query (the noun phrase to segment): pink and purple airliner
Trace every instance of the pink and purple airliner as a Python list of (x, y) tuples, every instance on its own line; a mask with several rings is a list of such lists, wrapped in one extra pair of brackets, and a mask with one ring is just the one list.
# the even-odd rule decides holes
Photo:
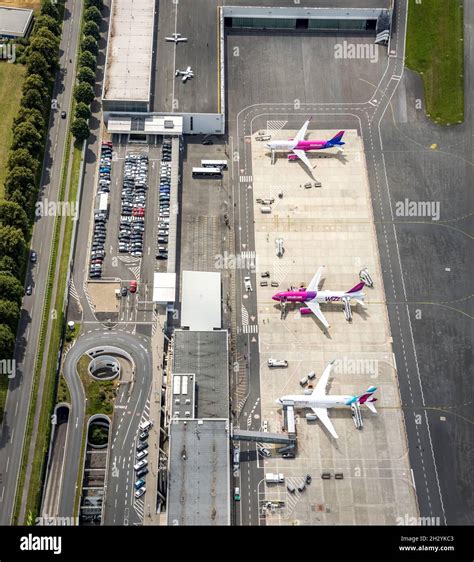
[(327, 303), (342, 302), (345, 307), (349, 307), (351, 299), (362, 305), (364, 304), (365, 294), (361, 292), (366, 283), (362, 281), (347, 291), (333, 291), (329, 290), (319, 291), (318, 289), (320, 282), (321, 276), (324, 270), (324, 266), (321, 266), (307, 287), (293, 290), (279, 292), (272, 296), (272, 299), (280, 302), (291, 303), (303, 303), (307, 306), (300, 308), (300, 314), (305, 315), (313, 313), (327, 329), (330, 326), (320, 308), (320, 304)]
[(312, 171), (313, 167), (305, 154), (307, 151), (328, 149), (332, 148), (336, 148), (340, 151), (342, 146), (346, 144), (341, 140), (345, 131), (340, 131), (333, 137), (329, 140), (325, 141), (317, 140), (305, 140), (306, 132), (311, 119), (308, 119), (293, 139), (282, 141), (277, 140), (268, 142), (265, 146), (271, 150), (272, 154), (276, 151), (288, 150), (293, 152), (288, 155), (288, 160), (294, 160), (301, 159), (304, 164)]

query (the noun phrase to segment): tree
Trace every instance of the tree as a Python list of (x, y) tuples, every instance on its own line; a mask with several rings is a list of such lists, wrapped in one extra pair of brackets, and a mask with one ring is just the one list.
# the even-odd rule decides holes
[(32, 170), (24, 167), (16, 167), (8, 171), (5, 181), (5, 187), (7, 190), (18, 188), (22, 190), (27, 190), (30, 186), (35, 184), (35, 176)]
[(14, 276), (17, 277), (20, 271), (21, 267), (19, 263), (9, 256), (3, 256), (0, 260), (0, 273), (9, 273)]
[(0, 275), (0, 299), (3, 299), (16, 302), (19, 304), (21, 303), (21, 299), (23, 295), (23, 288), (21, 284), (16, 277), (8, 273), (3, 273), (3, 271)]
[(35, 51), (29, 51), (27, 58), (27, 72), (29, 75), (33, 74), (37, 74), (43, 77), (48, 84), (51, 80), (50, 68), (48, 63), (44, 56), (40, 53)]
[(71, 126), (71, 131), (76, 140), (80, 142), (84, 141), (88, 138), (90, 134), (90, 130), (88, 124), (86, 120), (82, 118), (75, 118)]
[(84, 21), (86, 22), (88, 21), (92, 21), (95, 22), (99, 27), (101, 22), (102, 18), (100, 11), (95, 6), (91, 6), (84, 11)]
[(98, 41), (100, 37), (100, 29), (98, 25), (93, 21), (87, 21), (84, 26), (84, 35), (87, 36), (91, 36), (95, 38)]
[(32, 156), (27, 149), (23, 148), (18, 148), (20, 149), (10, 151), (8, 159), (8, 168), (11, 170), (17, 167), (23, 167), (29, 169), (36, 175), (38, 169), (39, 161)]
[(20, 314), (19, 308), (17, 303), (10, 301), (2, 299), (0, 302), (0, 318), (2, 319), (2, 323), (7, 325), (11, 329), (13, 333), (16, 333), (19, 318)]
[(39, 91), (45, 97), (47, 93), (47, 88), (45, 85), (43, 77), (37, 74), (30, 74), (24, 81), (22, 90), (24, 95), (30, 89)]
[(95, 71), (96, 65), (96, 59), (90, 52), (86, 51), (80, 54), (79, 59), (79, 65), (87, 67), (94, 71)]
[(8, 191), (7, 193), (9, 201), (14, 202), (21, 206), (23, 208), (29, 213), (31, 209), (31, 203), (30, 199), (31, 195), (31, 192), (24, 192), (17, 188), (12, 191)]
[(34, 155), (38, 155), (42, 145), (42, 134), (36, 129), (32, 123), (27, 121), (17, 125), (13, 130), (13, 138), (12, 149), (25, 148)]
[(0, 254), (9, 256), (21, 260), (25, 254), (26, 244), (22, 231), (20, 229), (9, 226), (0, 226)]
[(81, 102), (76, 104), (75, 111), (75, 117), (81, 119), (83, 119), (87, 121), (90, 117), (91, 113), (90, 107), (86, 104)]
[(92, 6), (95, 6), (98, 10), (102, 11), (103, 7), (103, 0), (86, 0), (85, 3), (85, 7), (88, 8)]
[(29, 228), (28, 218), (23, 208), (15, 202), (4, 200), (0, 201), (0, 225), (5, 226), (9, 226), (20, 229), (25, 237), (27, 236)]
[(59, 22), (60, 18), (59, 13), (56, 7), (51, 1), (52, 0), (43, 0), (41, 8), (41, 14), (42, 16), (46, 15), (51, 17), (55, 19), (55, 20)]
[(93, 89), (91, 85), (83, 82), (81, 82), (75, 87), (74, 92), (74, 96), (77, 102), (81, 102), (89, 104), (94, 100), (94, 93)]
[(61, 27), (57, 20), (57, 19), (45, 14), (46, 15), (41, 15), (36, 19), (35, 26), (35, 33), (41, 28), (46, 28), (50, 31), (56, 36), (60, 36), (61, 32)]
[(59, 39), (51, 34), (52, 33), (43, 28), (42, 30), (43, 34), (35, 36), (31, 41), (29, 49), (32, 53), (36, 52), (42, 55), (48, 63), (48, 68), (54, 71), (58, 66), (58, 55)]
[(14, 125), (16, 126), (23, 122), (28, 122), (32, 124), (38, 131), (44, 131), (45, 125), (44, 118), (40, 110), (31, 108), (20, 107), (20, 109), (14, 121)]
[(45, 97), (41, 92), (35, 89), (28, 89), (24, 94), (21, 100), (21, 105), (26, 108), (33, 109), (44, 110), (44, 101)]
[(7, 359), (12, 358), (14, 350), (15, 341), (15, 337), (8, 325), (2, 323), (0, 326), (0, 359)]
[(79, 82), (85, 82), (93, 86), (95, 85), (96, 77), (95, 72), (90, 68), (86, 66), (81, 66), (79, 69), (77, 77), (78, 77)]
[(82, 51), (86, 51), (90, 52), (95, 56), (97, 57), (99, 51), (96, 39), (92, 36), (87, 35), (83, 37), (81, 44)]

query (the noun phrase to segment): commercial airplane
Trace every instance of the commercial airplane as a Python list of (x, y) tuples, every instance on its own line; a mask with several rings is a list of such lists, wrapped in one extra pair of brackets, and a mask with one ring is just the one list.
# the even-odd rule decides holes
[(340, 406), (348, 406), (352, 408), (357, 404), (361, 405), (365, 404), (373, 413), (377, 413), (374, 403), (377, 399), (373, 395), (377, 389), (375, 386), (370, 386), (365, 393), (358, 395), (330, 395), (326, 394), (326, 389), (330, 373), (335, 361), (334, 359), (326, 367), (314, 390), (311, 395), (289, 395), (283, 396), (275, 402), (280, 405), (289, 405), (295, 408), (310, 408), (315, 414), (334, 438), (339, 438), (330, 419), (329, 420), (327, 409)]
[(182, 38), (180, 33), (173, 33), (171, 37), (166, 37), (165, 40), (169, 42), (175, 42), (175, 44), (179, 43), (180, 42), (185, 42), (189, 40), (183, 36)]
[(317, 150), (328, 149), (336, 147), (339, 151), (343, 151), (340, 147), (346, 144), (341, 140), (345, 131), (340, 131), (333, 137), (329, 141), (305, 140), (306, 132), (311, 119), (308, 119), (293, 139), (282, 141), (277, 140), (269, 142), (264, 146), (272, 150), (272, 158), (274, 151), (288, 150), (293, 152), (288, 155), (288, 160), (294, 160), (301, 159), (311, 172), (313, 168), (305, 153), (312, 150)]
[(175, 76), (178, 77), (178, 76), (182, 76), (182, 82), (186, 82), (189, 78), (193, 78), (194, 74), (190, 66), (188, 66), (186, 70), (176, 70)]
[(313, 312), (323, 325), (329, 329), (329, 325), (319, 306), (322, 303), (342, 302), (344, 305), (344, 310), (347, 321), (351, 319), (350, 300), (355, 299), (358, 303), (363, 305), (365, 296), (361, 291), (366, 284), (363, 280), (348, 291), (332, 291), (330, 290), (318, 291), (320, 281), (324, 266), (321, 266), (307, 287), (294, 290), (279, 292), (272, 296), (272, 299), (281, 302), (289, 302), (304, 303), (308, 306), (300, 308), (300, 313), (304, 316)]

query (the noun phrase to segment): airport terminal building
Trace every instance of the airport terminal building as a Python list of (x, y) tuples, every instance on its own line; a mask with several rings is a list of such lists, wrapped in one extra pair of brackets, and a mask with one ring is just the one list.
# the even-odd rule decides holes
[(203, 23), (211, 27), (209, 34), (196, 34), (186, 39), (194, 52), (209, 53), (203, 60), (196, 59), (195, 77), (177, 93), (173, 84), (176, 77), (162, 75), (160, 59), (173, 49), (175, 59), (183, 51), (175, 44), (166, 43), (169, 39), (156, 27), (155, 0), (135, 0), (132, 6), (127, 0), (113, 0), (102, 97), (104, 117), (109, 133), (152, 140), (158, 135), (207, 134), (224, 134), (226, 130), (226, 89), (225, 78), (226, 34), (241, 30), (256, 31), (334, 33), (354, 32), (368, 34), (378, 43), (389, 45), (393, 0), (335, 0), (315, 0), (313, 8), (295, 6), (293, 0), (281, 0), (282, 7), (265, 7), (253, 5), (255, 0), (235, 0), (232, 6), (223, 6), (221, 0), (216, 1), (218, 10), (197, 10), (192, 0), (180, 0), (181, 12), (195, 14), (196, 29)]

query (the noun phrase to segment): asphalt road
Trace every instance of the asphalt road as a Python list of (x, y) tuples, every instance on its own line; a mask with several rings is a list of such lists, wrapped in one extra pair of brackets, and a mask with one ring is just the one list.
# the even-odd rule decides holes
[[(41, 217), (35, 222), (31, 246), (38, 254), (38, 262), (28, 270), (26, 284), (33, 284), (33, 295), (24, 298), (19, 326), (15, 356), (17, 370), (15, 378), (11, 380), (5, 408), (5, 415), (2, 424), (0, 442), (0, 524), (5, 525), (11, 522), (16, 492), (32, 386), (35, 364), (38, 353), (38, 342), (44, 301), (54, 222), (54, 217)], [(58, 109), (51, 112), (48, 135), (43, 167), (39, 200), (56, 201), (59, 189), (69, 119), (61, 119), (60, 112), (69, 109), (71, 101), (75, 70), (69, 60), (75, 60), (80, 28), (79, 24), (81, 5), (80, 0), (67, 0), (60, 49), (60, 68), (68, 70), (59, 72), (56, 78), (53, 95), (58, 101)], [(26, 485), (23, 493), (28, 493)]]
[(149, 395), (152, 373), (152, 362), (149, 342), (144, 336), (136, 337), (124, 331), (105, 331), (99, 328), (80, 336), (66, 357), (63, 371), (70, 390), (72, 407), (70, 415), (61, 493), (60, 516), (73, 516), (77, 477), (79, 473), (83, 430), (85, 418), (85, 399), (82, 386), (75, 367), (80, 357), (91, 348), (109, 345), (119, 347), (134, 358), (134, 379), (132, 384), (127, 385), (128, 391), (124, 403), (119, 403), (113, 418), (113, 425), (110, 433), (112, 441), (110, 452), (104, 523), (122, 525), (126, 521), (132, 523), (139, 520), (132, 510), (134, 474), (133, 470), (134, 458), (134, 445), (139, 423)]

